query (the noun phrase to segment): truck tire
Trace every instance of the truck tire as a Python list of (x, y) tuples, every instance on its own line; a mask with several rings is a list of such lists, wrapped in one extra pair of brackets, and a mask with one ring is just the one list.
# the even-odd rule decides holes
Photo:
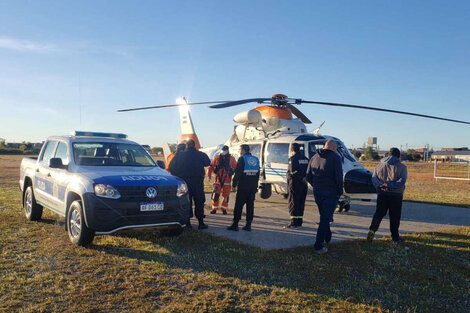
[(31, 221), (36, 221), (41, 219), (43, 211), (43, 207), (40, 205), (36, 203), (32, 186), (28, 186), (24, 194), (23, 205), (25, 212), (26, 218)]
[(263, 199), (268, 199), (272, 194), (272, 188), (271, 184), (261, 184), (260, 187), (260, 197)]
[(66, 221), (67, 227), (67, 231), (70, 239), (73, 244), (80, 246), (85, 246), (90, 245), (94, 238), (95, 232), (87, 227), (85, 223), (82, 205), (80, 200), (76, 200), (71, 203), (67, 212)]

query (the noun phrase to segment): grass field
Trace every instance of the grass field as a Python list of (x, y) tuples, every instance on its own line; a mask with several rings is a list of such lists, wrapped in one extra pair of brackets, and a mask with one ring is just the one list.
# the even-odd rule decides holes
[[(435, 181), (433, 174), (434, 167), (433, 163), (415, 162), (405, 162), (408, 169), (408, 179), (406, 184), (406, 188), (404, 196), (405, 201), (427, 202), (432, 203), (470, 207), (470, 181), (440, 180)], [(365, 167), (372, 171), (378, 163), (376, 162), (363, 162)], [(450, 177), (453, 174), (450, 168), (442, 167), (443, 171), (441, 173), (444, 175), (447, 171)]]
[(384, 240), (377, 240), (372, 245), (361, 240), (331, 244), (329, 254), (320, 256), (312, 254), (312, 246), (286, 250), (266, 251), (196, 231), (189, 231), (177, 238), (165, 238), (155, 232), (129, 233), (118, 236), (103, 236), (95, 238), (94, 244), (88, 248), (75, 247), (70, 244), (63, 227), (63, 220), (46, 210), (41, 222), (26, 222), (17, 185), (18, 166), (10, 157), (0, 156), (0, 312), (389, 312), (467, 312), (470, 305), (470, 226), (448, 231), (404, 236), (407, 244), (397, 247)]

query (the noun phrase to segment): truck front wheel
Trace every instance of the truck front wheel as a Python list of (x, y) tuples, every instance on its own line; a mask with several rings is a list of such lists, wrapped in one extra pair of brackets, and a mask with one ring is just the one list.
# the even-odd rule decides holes
[(86, 246), (90, 244), (93, 240), (95, 232), (87, 227), (84, 220), (84, 216), (81, 201), (77, 200), (72, 202), (67, 212), (66, 221), (68, 234), (70, 239), (73, 244), (81, 246)]
[(28, 186), (24, 194), (23, 205), (25, 212), (26, 218), (31, 221), (36, 221), (41, 219), (43, 211), (43, 207), (36, 203), (36, 201), (34, 195), (32, 186)]

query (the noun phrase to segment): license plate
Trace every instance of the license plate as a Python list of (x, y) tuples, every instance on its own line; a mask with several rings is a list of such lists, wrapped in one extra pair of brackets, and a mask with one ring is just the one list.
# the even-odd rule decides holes
[(155, 203), (141, 203), (140, 207), (140, 211), (144, 212), (147, 211), (160, 211), (164, 210), (164, 203), (162, 202), (159, 202)]

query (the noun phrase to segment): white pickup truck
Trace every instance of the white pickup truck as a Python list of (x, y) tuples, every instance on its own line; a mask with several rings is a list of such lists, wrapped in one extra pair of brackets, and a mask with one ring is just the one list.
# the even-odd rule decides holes
[(180, 179), (165, 172), (140, 145), (127, 139), (126, 135), (118, 134), (75, 131), (72, 135), (51, 137), (45, 142), (37, 159), (24, 158), (21, 163), (19, 184), (23, 195), (23, 204), (26, 216), (30, 220), (40, 220), (44, 207), (65, 217), (65, 227), (72, 243), (83, 246), (90, 244), (96, 234), (108, 234), (127, 229), (156, 227), (162, 229), (164, 233), (171, 236), (180, 234), (183, 226), (189, 217), (189, 201), (186, 184)]

